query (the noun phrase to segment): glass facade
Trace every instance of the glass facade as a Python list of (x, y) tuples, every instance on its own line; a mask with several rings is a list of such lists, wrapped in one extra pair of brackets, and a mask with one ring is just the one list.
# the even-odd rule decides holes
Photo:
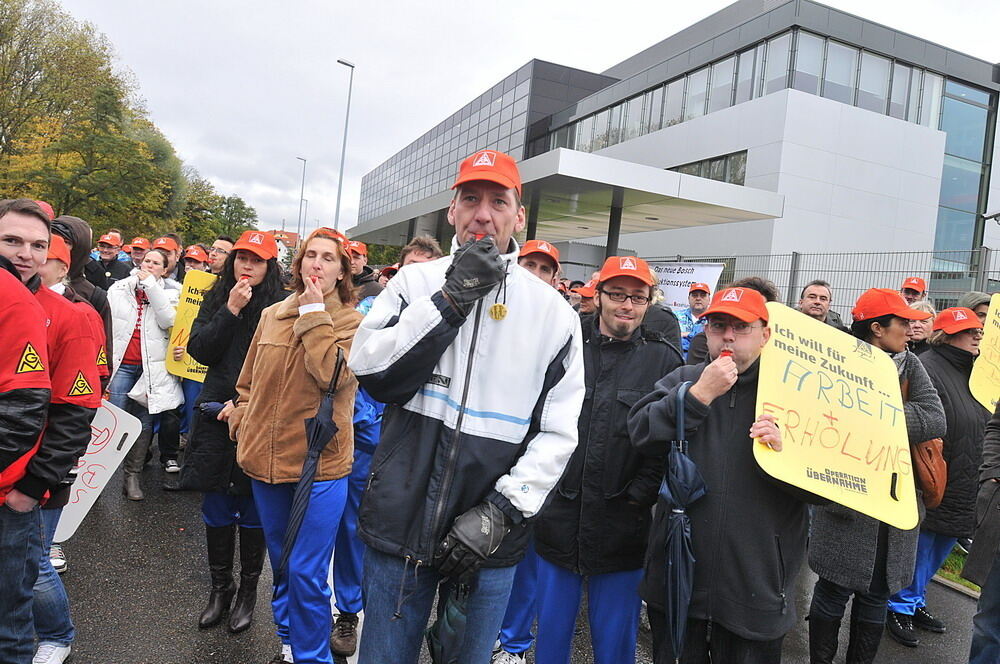
[(668, 169), (685, 174), (698, 176), (738, 185), (744, 185), (746, 168), (747, 151), (739, 152), (690, 163)]

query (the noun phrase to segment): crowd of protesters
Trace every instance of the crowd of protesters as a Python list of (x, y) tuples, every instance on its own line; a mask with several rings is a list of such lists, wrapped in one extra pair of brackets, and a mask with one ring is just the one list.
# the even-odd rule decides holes
[[(53, 537), (102, 397), (140, 420), (141, 432), (122, 462), (124, 497), (143, 501), (142, 476), (156, 446), (169, 488), (201, 492), (208, 576), (207, 603), (191, 625), (243, 633), (253, 622), (263, 564), (272, 563), (271, 611), (281, 649), (271, 664), (334, 662), (358, 653), (361, 662), (416, 662), (425, 637), (437, 661), (520, 664), (532, 647), (538, 662), (568, 662), (585, 587), (595, 663), (634, 662), (643, 602), (651, 625), (656, 662), (780, 662), (783, 639), (797, 622), (793, 595), (805, 563), (817, 574), (807, 618), (811, 663), (833, 663), (848, 602), (852, 602), (845, 661), (872, 663), (884, 633), (908, 647), (947, 629), (972, 631), (971, 663), (1000, 662), (1000, 494), (1000, 410), (990, 416), (968, 389), (991, 298), (975, 291), (937, 313), (921, 277), (907, 277), (899, 290), (871, 288), (855, 301), (849, 326), (833, 311), (834, 285), (815, 279), (799, 294), (798, 311), (885, 352), (897, 366), (909, 441), (941, 438), (949, 475), (940, 505), (920, 511), (921, 525), (904, 531), (769, 477), (754, 461), (754, 444), (781, 451), (783, 434), (773, 415), (756, 413), (759, 357), (771, 334), (767, 303), (781, 299), (774, 283), (752, 276), (719, 289), (693, 282), (686, 307), (666, 307), (651, 266), (636, 256), (611, 256), (586, 282), (565, 280), (558, 247), (544, 240), (515, 241), (526, 222), (518, 164), (502, 153), (482, 150), (461, 163), (447, 217), (456, 232), (450, 256), (431, 237), (415, 237), (392, 265), (374, 270), (365, 244), (323, 227), (303, 239), (286, 271), (274, 236), (257, 230), (185, 248), (176, 234), (130, 240), (113, 228), (94, 241), (89, 223), (27, 198), (0, 202), (0, 434), (0, 662), (51, 664), (67, 660), (75, 637), (69, 599), (59, 576), (68, 562)], [(667, 587), (665, 546), (673, 504), (661, 488), (670, 440), (684, 439), (708, 490), (688, 510), (694, 566), (681, 653), (672, 646), (673, 588)], [(968, 575), (984, 587), (973, 626), (953, 625), (927, 605), (927, 584), (956, 545), (970, 552)], [(184, 347), (170, 341), (182, 284), (192, 270), (214, 274)], [(436, 598), (439, 610), (460, 598), (464, 628), (449, 640), (428, 626)], [(175, 376), (166, 366), (188, 354), (207, 369), (203, 382)], [(326, 412), (327, 428), (302, 425)]]

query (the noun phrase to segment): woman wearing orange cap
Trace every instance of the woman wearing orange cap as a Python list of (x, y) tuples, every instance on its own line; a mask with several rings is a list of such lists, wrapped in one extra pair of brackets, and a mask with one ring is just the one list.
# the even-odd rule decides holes
[(983, 333), (983, 324), (972, 309), (961, 307), (943, 309), (935, 319), (929, 343), (932, 347), (920, 357), (941, 399), (948, 429), (942, 437), (944, 443), (943, 456), (948, 465), (948, 478), (940, 506), (928, 510), (920, 531), (913, 582), (890, 598), (890, 632), (897, 641), (910, 646), (918, 645), (918, 638), (914, 628), (939, 633), (946, 631), (946, 625), (933, 615), (926, 605), (926, 586), (952, 550), (958, 538), (972, 538), (976, 524), (976, 499), (979, 486), (979, 469), (986, 424), (991, 414), (975, 399), (969, 388), (969, 379)]
[(333, 416), (339, 431), (321, 451), (307, 509), (288, 561), (288, 573), (278, 574), (271, 605), (283, 651), (273, 662), (332, 663), (329, 640), (332, 618), (328, 577), (331, 557), (347, 494), (347, 481), (353, 456), (352, 417), (357, 380), (345, 365), (361, 315), (350, 306), (354, 299), (349, 258), (340, 241), (330, 230), (318, 228), (301, 247), (292, 264), (292, 294), (263, 312), (236, 386), (236, 406), (229, 417), (230, 434), (237, 442), (237, 462), (251, 479), (253, 495), (263, 528), (272, 568), (276, 568), (281, 558), (293, 494), (301, 476), (308, 443), (303, 421), (314, 416), (330, 384), (341, 352), (345, 361), (334, 389)]
[[(850, 633), (846, 661), (851, 664), (870, 664), (876, 655), (886, 620), (886, 602), (889, 596), (911, 581), (917, 545), (917, 529), (903, 531), (843, 506), (832, 504), (818, 508), (814, 513), (809, 550), (809, 565), (819, 578), (814, 588), (809, 616), (810, 664), (832, 664), (838, 648), (838, 633), (847, 602), (852, 600)], [(944, 415), (939, 398), (920, 361), (907, 347), (910, 321), (926, 319), (930, 314), (910, 308), (898, 292), (888, 289), (869, 289), (859, 298), (852, 311), (855, 320), (850, 330), (854, 336), (889, 354), (897, 368), (901, 385), (905, 385), (904, 410), (908, 437), (911, 445), (940, 436), (944, 430)]]

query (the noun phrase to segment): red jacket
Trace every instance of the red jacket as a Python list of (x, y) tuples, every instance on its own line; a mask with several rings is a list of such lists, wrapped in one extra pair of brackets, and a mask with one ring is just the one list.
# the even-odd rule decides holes
[(0, 504), (4, 503), (6, 495), (14, 485), (24, 477), (26, 468), (38, 449), (51, 395), (44, 311), (36, 299), (20, 280), (3, 268), (10, 263), (3, 259), (0, 263), (0, 380)]

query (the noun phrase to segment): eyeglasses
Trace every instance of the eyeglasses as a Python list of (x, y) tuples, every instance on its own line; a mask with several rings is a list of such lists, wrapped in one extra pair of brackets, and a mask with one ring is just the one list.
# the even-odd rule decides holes
[(735, 334), (743, 336), (751, 334), (752, 330), (763, 326), (740, 321), (733, 323), (726, 323), (719, 321), (709, 321), (705, 329), (715, 334), (724, 334), (727, 328), (732, 328)]
[(212, 247), (209, 249), (209, 253), (220, 253), (224, 255), (229, 255), (230, 251), (220, 248), (216, 247)]
[(600, 290), (600, 292), (606, 295), (612, 302), (621, 303), (628, 299), (635, 305), (645, 305), (649, 303), (650, 299), (648, 296), (642, 295), (630, 295), (623, 292)]

